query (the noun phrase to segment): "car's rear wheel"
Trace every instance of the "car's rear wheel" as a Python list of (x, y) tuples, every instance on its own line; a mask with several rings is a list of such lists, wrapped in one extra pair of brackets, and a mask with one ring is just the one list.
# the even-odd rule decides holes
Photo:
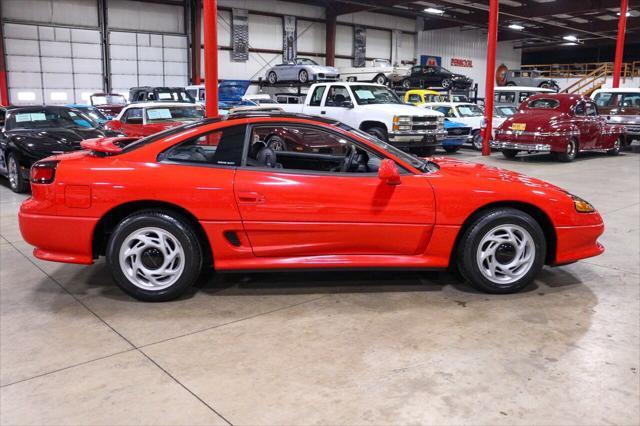
[(441, 83), (441, 87), (446, 90), (450, 88), (452, 84), (452, 81), (449, 79), (443, 79)]
[(387, 79), (385, 75), (383, 74), (378, 74), (374, 79), (373, 81), (377, 84), (385, 85), (387, 83)]
[(472, 142), (473, 148), (479, 151), (481, 151), (483, 146), (482, 132), (478, 130), (477, 130), (473, 133)]
[(306, 70), (302, 70), (299, 72), (298, 79), (300, 83), (307, 83), (309, 79), (309, 76), (307, 71)]
[(507, 81), (506, 86), (515, 86), (517, 85), (513, 82), (508, 82)]
[(622, 143), (622, 136), (618, 138), (617, 138), (615, 142), (614, 143), (613, 148), (607, 151), (607, 154), (613, 156), (615, 156), (619, 154), (621, 149)]
[(460, 273), (477, 289), (490, 293), (500, 294), (517, 292), (530, 284), (542, 269), (546, 253), (546, 242), (543, 230), (533, 217), (519, 210), (511, 208), (496, 208), (481, 213), (466, 229), (459, 242), (457, 249), (457, 262)]
[(573, 139), (568, 139), (564, 152), (555, 152), (555, 156), (558, 161), (565, 162), (569, 162), (573, 161), (576, 157), (578, 152), (579, 146), (577, 140)]
[(139, 300), (153, 302), (167, 301), (177, 298), (196, 282), (202, 269), (203, 253), (199, 240), (187, 219), (177, 213), (159, 210), (145, 210), (129, 216), (119, 224), (111, 235), (106, 252), (106, 259), (115, 280), (121, 289), (131, 296)]
[(347, 77), (346, 81), (349, 82), (353, 82), (357, 81), (356, 77), (352, 76), (348, 77)]
[(267, 77), (268, 82), (271, 84), (276, 84), (278, 79), (277, 76), (277, 75), (274, 71), (270, 71)]
[(443, 149), (448, 153), (454, 153), (460, 150), (460, 145), (455, 145), (457, 146), (443, 146)]
[(512, 159), (516, 157), (519, 151), (518, 150), (508, 149), (503, 149), (502, 152), (503, 156), (509, 159)]
[(27, 191), (29, 186), (28, 182), (24, 178), (21, 171), (19, 162), (17, 156), (13, 153), (8, 155), (7, 163), (8, 177), (11, 190), (16, 193), (23, 193)]

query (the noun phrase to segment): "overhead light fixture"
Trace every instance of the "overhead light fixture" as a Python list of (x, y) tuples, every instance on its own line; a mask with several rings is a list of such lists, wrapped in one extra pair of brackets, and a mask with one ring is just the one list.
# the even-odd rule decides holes
[(519, 31), (524, 29), (525, 27), (521, 25), (517, 24), (511, 24), (507, 27), (514, 30), (518, 30)]
[(444, 14), (444, 10), (430, 7), (429, 8), (425, 8), (424, 11), (427, 13), (438, 15), (442, 15)]
[(578, 41), (578, 37), (574, 35), (566, 35), (568, 36), (564, 36), (563, 39), (570, 42), (576, 42)]

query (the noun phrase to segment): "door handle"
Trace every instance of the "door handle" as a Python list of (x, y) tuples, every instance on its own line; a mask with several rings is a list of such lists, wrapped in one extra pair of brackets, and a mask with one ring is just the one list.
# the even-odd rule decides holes
[(265, 198), (262, 194), (255, 192), (238, 192), (238, 202), (245, 204), (259, 204), (264, 202)]
[(322, 115), (326, 114), (326, 111), (325, 110), (321, 110), (321, 114), (324, 114)]

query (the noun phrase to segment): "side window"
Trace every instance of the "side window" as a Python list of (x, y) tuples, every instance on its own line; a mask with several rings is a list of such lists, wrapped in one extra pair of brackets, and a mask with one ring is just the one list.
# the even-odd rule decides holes
[(251, 136), (251, 143), (247, 156), (246, 165), (250, 167), (271, 168), (296, 171), (328, 173), (376, 173), (382, 159), (379, 155), (357, 145), (340, 135), (318, 127), (302, 126), (276, 125), (278, 126), (258, 126), (253, 128)]
[(533, 94), (534, 93), (528, 92), (519, 92), (519, 102), (522, 102)]
[(408, 96), (408, 102), (417, 103), (422, 102), (421, 96), (417, 94), (412, 94)]
[(165, 160), (179, 162), (229, 166), (239, 166), (241, 162), (246, 130), (246, 126), (242, 125), (229, 127), (204, 134), (181, 143), (171, 148), (160, 155), (159, 161)]
[(346, 87), (342, 86), (330, 86), (325, 102), (325, 106), (330, 107), (342, 107), (346, 103), (350, 103), (351, 99), (348, 91)]
[(447, 117), (455, 117), (455, 115), (452, 108), (448, 107), (436, 107), (435, 110), (442, 113)]
[(322, 97), (326, 89), (326, 86), (318, 86), (314, 91), (310, 101), (310, 106), (320, 106), (321, 104)]
[(585, 104), (582, 102), (581, 102), (575, 106), (575, 115), (578, 116), (584, 116), (585, 114)]
[(585, 109), (587, 117), (588, 116), (598, 116), (597, 109), (594, 103), (590, 102), (589, 101), (586, 105)]
[(412, 66), (411, 72), (412, 74), (416, 74), (420, 72), (422, 69), (422, 67), (420, 66), (414, 66), (413, 68)]
[(6, 111), (4, 109), (0, 109), (0, 127), (4, 126), (5, 124)]
[(143, 124), (142, 108), (130, 108), (125, 114), (122, 121), (127, 124)]
[(621, 96), (621, 98), (619, 102), (619, 106), (624, 107), (633, 107), (637, 108), (640, 107), (640, 94), (638, 93), (626, 93)]
[(494, 95), (494, 99), (496, 102), (505, 103), (515, 103), (516, 97), (516, 93), (514, 92), (499, 92)]

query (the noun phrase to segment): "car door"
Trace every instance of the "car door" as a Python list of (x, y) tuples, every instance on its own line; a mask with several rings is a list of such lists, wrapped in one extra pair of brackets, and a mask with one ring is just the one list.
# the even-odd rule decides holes
[[(317, 85), (309, 97), (304, 106), (304, 112), (311, 115), (326, 115), (326, 109), (324, 109), (324, 105), (323, 101), (326, 93), (327, 85)], [(324, 110), (324, 114), (320, 112)]]
[[(284, 122), (273, 124), (255, 125), (252, 129), (245, 161), (236, 173), (234, 187), (237, 202), (245, 231), (250, 241), (254, 255), (258, 257), (291, 257), (345, 255), (416, 255), (425, 251), (435, 220), (435, 204), (433, 192), (425, 176), (402, 171), (400, 185), (390, 185), (381, 181), (375, 171), (382, 160), (381, 156), (352, 139), (321, 125), (304, 125)], [(311, 131), (324, 135), (323, 152), (313, 152), (313, 147), (305, 145), (304, 152), (268, 152), (269, 163), (265, 164), (264, 141), (258, 136), (285, 130), (296, 137), (299, 144), (307, 145), (309, 140), (304, 133)], [(358, 171), (342, 171), (342, 162), (352, 146), (369, 156), (358, 165)], [(316, 134), (315, 143), (320, 143)]]
[(408, 77), (412, 87), (416, 87), (419, 86), (422, 79), (423, 71), (424, 67), (422, 66), (414, 66), (411, 70), (410, 76)]
[(599, 131), (595, 117), (587, 115), (587, 103), (584, 101), (579, 101), (574, 110), (575, 119), (575, 123), (580, 132), (579, 148), (582, 150), (586, 150), (595, 149), (599, 136)]
[(143, 125), (143, 108), (129, 108), (123, 115), (121, 119), (122, 127), (122, 132), (128, 136), (133, 137), (137, 137), (144, 136)]

